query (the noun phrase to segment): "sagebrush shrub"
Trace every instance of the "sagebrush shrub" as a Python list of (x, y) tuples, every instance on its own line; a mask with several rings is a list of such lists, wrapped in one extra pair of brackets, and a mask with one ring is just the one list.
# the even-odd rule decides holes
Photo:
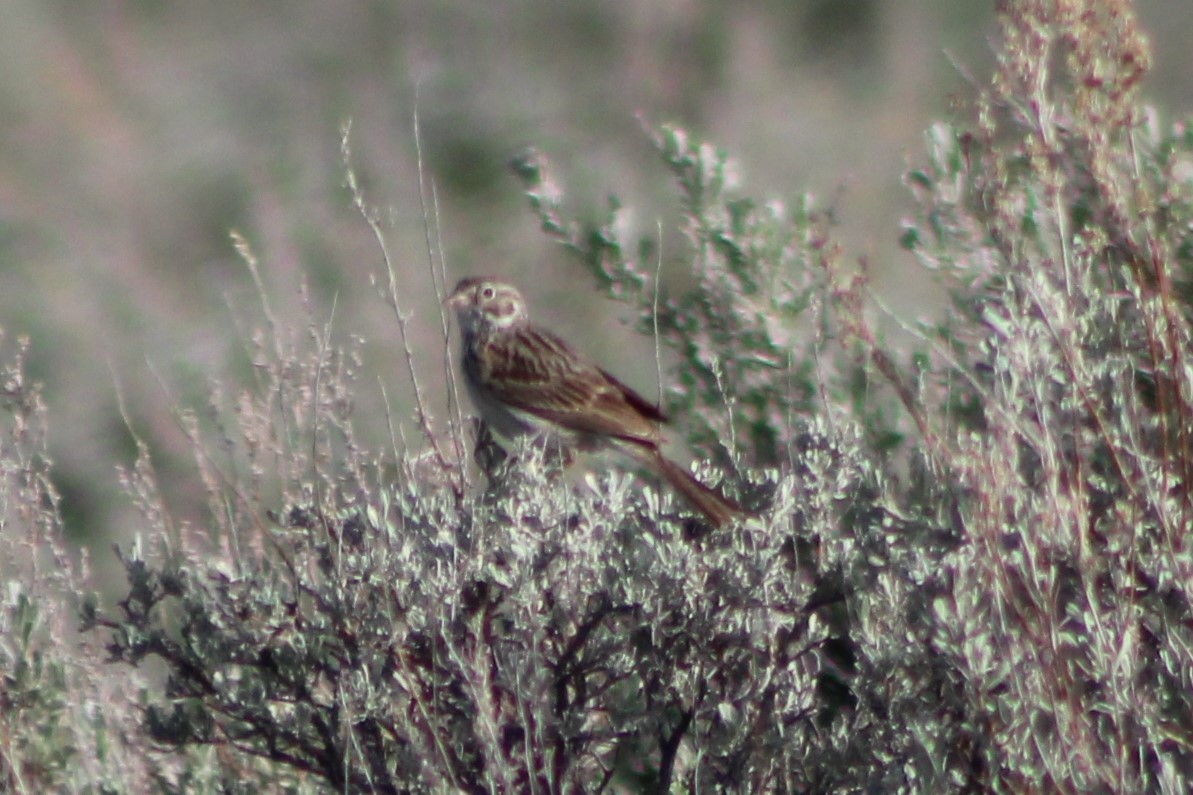
[[(17, 666), (5, 683), (3, 775), (17, 792), (47, 783), (82, 791), (127, 769), (130, 780), (173, 791), (310, 791), (1187, 792), (1193, 779), (1190, 498), (1190, 328), (1193, 135), (1181, 124), (1169, 130), (1135, 99), (1150, 56), (1125, 2), (1004, 2), (994, 79), (976, 92), (972, 117), (930, 127), (925, 157), (905, 175), (914, 203), (899, 240), (949, 290), (948, 306), (912, 330), (911, 350), (889, 348), (874, 330), (864, 276), (849, 268), (828, 216), (809, 196), (788, 205), (744, 196), (730, 157), (676, 125), (647, 129), (664, 165), (676, 180), (692, 280), (671, 294), (656, 285), (658, 252), (649, 241), (623, 240), (617, 201), (599, 224), (571, 221), (546, 157), (528, 150), (512, 164), (543, 227), (604, 293), (631, 306), (634, 326), (672, 350), (663, 403), (698, 456), (701, 476), (718, 482), (755, 515), (733, 532), (710, 533), (640, 474), (603, 468), (576, 485), (528, 449), (513, 461), (463, 422), (438, 423), (419, 390), (414, 436), (395, 420), (392, 440), (362, 440), (353, 429), (354, 393), (362, 387), (358, 340), (339, 347), (316, 323), (297, 333), (270, 324), (251, 344), (255, 381), (214, 385), (207, 410), (180, 411), (210, 503), (204, 527), (178, 526), (160, 496), (146, 449), (122, 476), (145, 519), (141, 542), (122, 552), (130, 592), (114, 609), (81, 608), (121, 671), (158, 665), (165, 681), (143, 680), (140, 735), (120, 735), (121, 766), (71, 769), (89, 727), (34, 743), (33, 716), (73, 714), (61, 701), (31, 699), (48, 677), (76, 699), (95, 683)], [(38, 446), (17, 436), (5, 449), (7, 521), (20, 520), (36, 540), (60, 533)], [(13, 630), (0, 643), (11, 666), (54, 633), (30, 620), (28, 588), (15, 588), (0, 615)], [(35, 413), (13, 401), (14, 433)], [(410, 376), (427, 364), (406, 344)]]

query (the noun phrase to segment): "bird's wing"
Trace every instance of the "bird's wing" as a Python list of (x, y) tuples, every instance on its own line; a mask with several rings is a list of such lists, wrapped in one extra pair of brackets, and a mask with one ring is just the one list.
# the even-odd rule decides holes
[(649, 443), (656, 441), (658, 436), (657, 424), (665, 420), (664, 415), (643, 397), (598, 367), (556, 335), (541, 329), (527, 327), (510, 334), (507, 339), (493, 340), (480, 363), (487, 386), (495, 396), (512, 408), (523, 411), (571, 431)]

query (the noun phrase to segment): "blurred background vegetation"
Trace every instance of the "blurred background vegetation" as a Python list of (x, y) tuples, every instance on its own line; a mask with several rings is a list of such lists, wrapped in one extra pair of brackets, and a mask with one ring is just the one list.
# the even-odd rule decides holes
[[(202, 406), (210, 379), (245, 380), (250, 369), (244, 340), (264, 321), (252, 279), (228, 239), (233, 228), (246, 236), (259, 258), (269, 300), (282, 320), (302, 324), (301, 282), (311, 284), (311, 315), (338, 336), (362, 335), (371, 382), (359, 391), (358, 426), (383, 430), (382, 384), (400, 418), (409, 416), (408, 381), (400, 370), (394, 317), (369, 282), (382, 263), (369, 229), (352, 207), (340, 154), (341, 126), (351, 119), (355, 168), (373, 205), (382, 209), (433, 406), (447, 413), (440, 382), (441, 325), (430, 279), (413, 126), (418, 111), (425, 169), (435, 185), (449, 273), (494, 272), (521, 282), (539, 316), (643, 387), (655, 368), (619, 351), (629, 337), (539, 230), (505, 164), (512, 153), (533, 144), (551, 158), (576, 215), (596, 217), (612, 192), (630, 206), (640, 234), (673, 228), (670, 180), (635, 119), (677, 122), (735, 154), (752, 195), (791, 200), (808, 190), (833, 209), (852, 258), (867, 257), (879, 292), (907, 312), (927, 311), (923, 278), (897, 245), (900, 218), (908, 204), (900, 181), (904, 163), (921, 159), (923, 130), (973, 93), (962, 73), (987, 74), (994, 9), (989, 0), (807, 0), (803, 2), (690, 0), (357, 2), (237, 2), (4, 0), (0, 42), (0, 328), (32, 339), (30, 370), (46, 385), (56, 475), (68, 527), (79, 542), (94, 544), (135, 533), (139, 524), (118, 487), (115, 465), (132, 462), (132, 441), (118, 410), (120, 394), (136, 432), (152, 446), (168, 498), (183, 516), (199, 514), (191, 448), (171, 418), (172, 402)], [(1193, 4), (1148, 0), (1137, 7), (1155, 50), (1146, 94), (1171, 118), (1189, 112), (1188, 75), (1193, 73)], [(663, 240), (664, 260), (683, 255), (680, 241)]]

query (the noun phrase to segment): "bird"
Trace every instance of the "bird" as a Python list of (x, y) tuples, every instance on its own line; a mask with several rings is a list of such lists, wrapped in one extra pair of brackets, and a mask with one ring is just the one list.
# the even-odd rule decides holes
[(549, 330), (530, 321), (527, 304), (516, 287), (495, 277), (472, 276), (461, 279), (443, 303), (456, 313), (462, 336), (461, 368), (466, 389), (482, 420), (500, 437), (511, 439), (542, 437), (558, 440), (565, 447), (586, 451), (613, 447), (658, 474), (715, 528), (723, 528), (743, 516), (740, 506), (704, 484), (662, 452), (662, 426), (669, 420), (659, 408)]

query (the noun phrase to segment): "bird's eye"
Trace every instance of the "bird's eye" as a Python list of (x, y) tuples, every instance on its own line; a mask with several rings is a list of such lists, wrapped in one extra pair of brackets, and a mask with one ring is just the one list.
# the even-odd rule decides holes
[(489, 300), (495, 297), (495, 289), (491, 286), (487, 286), (482, 289), (481, 294), (483, 299)]

